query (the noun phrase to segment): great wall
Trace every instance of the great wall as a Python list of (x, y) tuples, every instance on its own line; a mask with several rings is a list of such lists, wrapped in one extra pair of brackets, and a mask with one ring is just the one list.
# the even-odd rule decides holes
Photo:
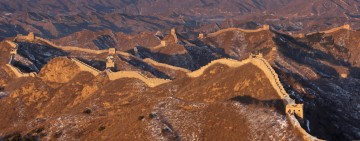
[[(302, 119), (303, 117), (303, 104), (297, 104), (290, 98), (288, 94), (283, 87), (279, 79), (278, 75), (267, 61), (260, 55), (250, 55), (249, 58), (242, 61), (239, 61), (231, 59), (221, 59), (215, 60), (195, 71), (191, 72), (188, 70), (160, 63), (150, 59), (144, 59), (145, 62), (155, 65), (169, 68), (186, 72), (187, 76), (193, 78), (199, 77), (203, 74), (205, 70), (212, 66), (216, 64), (222, 64), (227, 66), (233, 68), (239, 67), (244, 65), (250, 63), (256, 66), (262, 70), (281, 99), (286, 107), (285, 111), (288, 118), (290, 122), (302, 135), (304, 140), (321, 140), (314, 137), (309, 134), (301, 127), (299, 122), (296, 118), (295, 115)], [(136, 71), (123, 71), (113, 72), (108, 69), (105, 71), (110, 80), (115, 80), (123, 78), (134, 78), (142, 81), (150, 87), (155, 87), (167, 83), (171, 82), (171, 80), (162, 79), (156, 78), (149, 78)], [(126, 53), (120, 53), (113, 50), (97, 50), (85, 49), (77, 47), (65, 46), (58, 46), (54, 44), (47, 40), (38, 37), (34, 37), (32, 33), (27, 36), (20, 36), (16, 39), (24, 39), (28, 41), (32, 41), (38, 40), (46, 43), (57, 48), (67, 51), (77, 51), (95, 54), (107, 53), (112, 54), (131, 55)], [(7, 41), (14, 50), (11, 53), (11, 57), (8, 66), (14, 73), (18, 77), (36, 77), (36, 73), (23, 73), (17, 68), (11, 65), (12, 60), (14, 55), (16, 55), (17, 45), (16, 43), (11, 41)], [(80, 61), (75, 58), (70, 59), (79, 67), (81, 71), (89, 72), (95, 76), (96, 76), (103, 72)], [(263, 26), (265, 27), (256, 30), (230, 29), (219, 31), (208, 35), (213, 36), (224, 32), (232, 30), (239, 30), (245, 32), (257, 32), (265, 30), (269, 30), (269, 26)], [(330, 29), (327, 33), (336, 31), (341, 29), (337, 28), (335, 29)], [(343, 29), (344, 27), (340, 28)]]
[[(165, 79), (153, 78), (149, 78), (143, 75), (139, 72), (133, 71), (123, 71), (113, 72), (110, 70), (105, 70), (105, 71), (107, 75), (110, 80), (114, 80), (124, 78), (133, 78), (138, 79), (142, 81), (150, 87), (155, 87), (162, 84), (169, 82), (170, 80)], [(20, 77), (36, 77), (37, 73), (36, 72), (26, 73), (21, 72), (20, 70), (11, 64), (13, 57), (16, 53), (18, 48), (18, 46), (15, 42), (11, 41), (6, 41), (12, 48), (10, 60), (8, 64), (5, 66), (8, 66), (13, 73), (19, 78)], [(96, 76), (103, 72), (75, 58), (71, 58), (71, 59), (80, 69), (82, 71), (88, 72), (95, 76)], [(98, 52), (96, 50), (84, 49), (86, 53), (92, 53), (96, 54), (103, 53), (107, 53), (107, 52), (111, 55), (115, 54), (119, 54), (129, 56), (131, 55), (127, 53), (120, 53), (111, 48), (111, 49)], [(32, 33), (30, 33), (29, 36), (19, 36), (21, 41), (22, 40), (33, 41), (38, 40), (42, 41), (49, 44), (50, 45), (54, 45), (54, 44), (48, 41), (38, 37), (36, 37), (32, 40)], [(56, 48), (67, 50), (84, 51), (78, 47), (73, 47), (70, 49), (63, 49), (67, 47), (63, 47), (57, 46)], [(156, 62), (152, 60), (151, 62), (155, 64), (156, 63), (161, 66), (170, 67)], [(113, 66), (115, 65), (110, 65)], [(107, 68), (109, 67), (108, 65)]]
[[(238, 28), (230, 28), (224, 29), (211, 33), (205, 36), (207, 37), (211, 37), (216, 36), (222, 33), (230, 31), (239, 31), (247, 33), (253, 33), (263, 31), (270, 30), (270, 26), (268, 25), (264, 25), (262, 26), (264, 27), (253, 30)], [(204, 36), (205, 35), (201, 33), (203, 35), (198, 34), (200, 35), (198, 36), (203, 38)]]
[(174, 66), (162, 63), (157, 62), (150, 58), (145, 58), (147, 59), (143, 59), (143, 61), (154, 66), (156, 66), (168, 68), (174, 70), (181, 71), (187, 73), (191, 72), (191, 71), (187, 69)]

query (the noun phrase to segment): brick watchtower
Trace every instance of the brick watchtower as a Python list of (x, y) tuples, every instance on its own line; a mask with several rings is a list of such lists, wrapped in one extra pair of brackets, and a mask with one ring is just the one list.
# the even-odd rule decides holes
[(107, 59), (106, 64), (106, 69), (111, 69), (115, 68), (115, 64), (113, 60), (113, 56), (109, 56), (105, 59)]

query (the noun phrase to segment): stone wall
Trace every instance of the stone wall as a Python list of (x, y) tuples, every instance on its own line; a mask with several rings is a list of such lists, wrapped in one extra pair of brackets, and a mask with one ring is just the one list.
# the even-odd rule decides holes
[(237, 30), (242, 32), (249, 33), (253, 33), (263, 31), (269, 30), (270, 28), (270, 26), (268, 25), (263, 25), (263, 27), (258, 29), (252, 30), (248, 29), (236, 28), (229, 28), (220, 30), (213, 33), (208, 34), (207, 37), (212, 37), (220, 34), (225, 32), (232, 31), (237, 31)]
[(142, 81), (148, 85), (150, 87), (155, 87), (162, 84), (167, 83), (172, 81), (170, 80), (155, 78), (148, 78), (140, 73), (136, 71), (123, 71), (115, 72), (107, 71), (107, 74), (110, 80), (114, 80), (124, 78), (134, 78)]
[(347, 30), (351, 30), (351, 26), (349, 24), (345, 24), (345, 25), (338, 27), (332, 28), (328, 30), (316, 32), (308, 33), (307, 35), (315, 34), (318, 33), (322, 33), (327, 34), (335, 32), (343, 29)]
[(16, 77), (20, 78), (21, 77), (35, 77), (37, 76), (36, 72), (26, 73), (24, 73), (14, 66), (10, 64), (6, 64), (7, 67), (11, 69), (10, 70), (14, 73)]
[(98, 76), (96, 75), (100, 74), (101, 71), (98, 70), (87, 64), (82, 62), (75, 58), (70, 59), (76, 63), (76, 65), (78, 65), (81, 71), (84, 71), (89, 72), (95, 76)]
[(168, 68), (174, 70), (180, 71), (188, 73), (191, 71), (183, 68), (170, 65), (162, 63), (160, 63), (151, 59), (152, 58), (145, 58), (147, 59), (143, 59), (143, 61), (154, 66), (158, 66)]
[[(321, 140), (314, 137), (309, 134), (303, 129), (298, 121), (295, 117), (295, 113), (298, 117), (303, 118), (303, 105), (301, 104), (296, 104), (295, 101), (290, 98), (288, 94), (283, 87), (279, 79), (278, 75), (271, 66), (265, 59), (260, 56), (249, 56), (251, 57), (242, 61), (238, 61), (230, 59), (223, 59), (215, 60), (197, 70), (186, 74), (190, 77), (198, 77), (202, 75), (206, 69), (207, 69), (213, 65), (217, 64), (221, 64), (226, 65), (233, 68), (235, 67), (239, 67), (246, 64), (251, 63), (261, 69), (269, 80), (272, 86), (283, 101), (284, 105), (286, 105), (286, 114), (291, 124), (303, 135), (303, 139), (308, 141), (313, 140)], [(287, 112), (289, 110), (291, 112)]]

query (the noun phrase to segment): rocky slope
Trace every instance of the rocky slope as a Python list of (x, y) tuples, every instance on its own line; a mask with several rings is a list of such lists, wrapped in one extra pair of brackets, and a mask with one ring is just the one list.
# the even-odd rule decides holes
[[(195, 70), (218, 58), (228, 57), (240, 60), (247, 58), (250, 53), (262, 53), (275, 69), (279, 75), (282, 82), (287, 91), (297, 102), (305, 104), (305, 119), (302, 127), (316, 137), (330, 140), (357, 139), (359, 131), (359, 113), (353, 111), (359, 111), (358, 94), (359, 78), (358, 53), (357, 48), (359, 35), (359, 31), (349, 30), (340, 30), (330, 33), (318, 33), (308, 34), (303, 37), (294, 37), (271, 30), (248, 33), (238, 30), (225, 30), (202, 39), (191, 39), (178, 33), (179, 42), (175, 43), (172, 36), (165, 34), (163, 39), (168, 41), (168, 45), (160, 48), (155, 48), (149, 44), (142, 47), (138, 46), (125, 51), (133, 55), (127, 56), (119, 55), (114, 57), (117, 67), (116, 71), (127, 70), (136, 70), (149, 77), (155, 77), (175, 80), (170, 87), (164, 87), (165, 93), (170, 93), (179, 87), (188, 87), (183, 90), (185, 95), (180, 95), (176, 98), (189, 98), (193, 101), (196, 97), (211, 101), (215, 100), (207, 97), (206, 93), (197, 93), (207, 91), (211, 88), (195, 90), (188, 92), (193, 87), (185, 74), (190, 70)], [(23, 71), (37, 67), (44, 82), (49, 83), (56, 80), (60, 83), (68, 82), (76, 73), (72, 71), (72, 76), (66, 76), (64, 80), (55, 78), (62, 76), (53, 76), (57, 73), (51, 73), (52, 69), (50, 60), (55, 56), (64, 56), (75, 57), (96, 68), (104, 70), (106, 55), (95, 55), (72, 52), (51, 51), (51, 46), (39, 42), (35, 43), (19, 42), (20, 46), (19, 55), (29, 61), (19, 61), (18, 65)], [(159, 41), (154, 33), (144, 33), (148, 36), (130, 35), (127, 42), (150, 38)], [(11, 72), (7, 71), (2, 77), (6, 80), (11, 80)], [(80, 42), (90, 42), (85, 38), (75, 38)], [(34, 64), (35, 67), (27, 66), (23, 64)], [(175, 84), (183, 80), (187, 83)], [(61, 65), (65, 64), (60, 61), (55, 61)], [(4, 81), (3, 88), (6, 84), (10, 81)], [(109, 44), (105, 39), (103, 45)], [(10, 52), (3, 48), (3, 52)], [(209, 83), (216, 83), (216, 81), (209, 81)]]
[[(215, 65), (206, 70), (203, 75), (197, 78), (185, 77), (152, 89), (137, 79), (121, 79), (114, 81), (110, 81), (102, 75), (95, 77), (88, 73), (71, 70), (72, 71), (55, 69), (46, 69), (54, 65), (60, 68), (69, 66), (65, 58), (59, 58), (53, 60), (41, 70), (40, 74), (48, 74), (38, 78), (27, 78), (12, 80), (9, 85), (14, 87), (6, 87), (5, 91), (12, 91), (9, 96), (1, 99), (2, 120), (0, 126), (2, 130), (1, 135), (4, 139), (19, 139), (24, 138), (28, 139), (57, 140), (71, 140), (75, 139), (88, 140), (119, 140), (204, 140), (215, 139), (238, 140), (277, 140), (284, 139), (301, 140), (301, 136), (289, 123), (284, 117), (284, 108), (280, 99), (261, 70), (251, 64), (236, 68), (231, 68), (221, 65)], [(69, 78), (66, 84), (62, 79), (56, 82), (50, 81), (51, 74), (64, 74)], [(239, 75), (240, 72), (248, 75)]]

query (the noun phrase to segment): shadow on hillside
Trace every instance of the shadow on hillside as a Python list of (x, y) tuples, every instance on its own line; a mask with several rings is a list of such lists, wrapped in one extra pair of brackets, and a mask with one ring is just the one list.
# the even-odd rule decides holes
[(131, 65), (141, 69), (145, 71), (147, 71), (154, 75), (155, 76), (159, 78), (168, 79), (173, 79), (165, 73), (160, 71), (152, 66), (146, 63), (139, 60), (133, 58), (129, 60), (128, 60), (124, 58), (120, 55), (117, 56), (122, 60), (127, 62)]
[(24, 72), (36, 72), (38, 73), (44, 65), (45, 65), (51, 60), (56, 57), (63, 56), (67, 56), (69, 53), (63, 51), (59, 49), (49, 46), (31, 43), (25, 42), (18, 42), (19, 47), (18, 50), (18, 54), (30, 61), (31, 61), (33, 65), (25, 64), (21, 62), (15, 61), (14, 66), (17, 67)]
[[(304, 78), (299, 75), (286, 70), (281, 64), (276, 64), (277, 67), (274, 68), (278, 73), (282, 84), (286, 84), (284, 87), (291, 97), (295, 99), (297, 102), (304, 103), (304, 119), (305, 123), (309, 123), (307, 127), (302, 125), (304, 129), (308, 131), (312, 135), (322, 139), (331, 140), (350, 140), (359, 135), (356, 134), (360, 131), (358, 126), (360, 123), (358, 118), (360, 113), (353, 112), (358, 111), (355, 106), (359, 104), (359, 98), (358, 94), (360, 90), (358, 87), (360, 83), (360, 79), (354, 79), (353, 75), (359, 74), (360, 69), (356, 68), (350, 68), (350, 79), (336, 78), (330, 78), (323, 77), (315, 80), (311, 80)], [(299, 89), (299, 85), (302, 89)]]
[(106, 63), (105, 61), (97, 60), (90, 60), (79, 57), (76, 57), (77, 59), (86, 64), (98, 70), (103, 71), (106, 69)]
[[(304, 65), (314, 69), (317, 74), (323, 77), (329, 78), (330, 77), (339, 77), (339, 75), (337, 71), (331, 67), (326, 65), (320, 61), (324, 60), (333, 64), (343, 66), (349, 66), (350, 64), (343, 61), (344, 60), (339, 60), (337, 59), (332, 55), (313, 48), (309, 45), (298, 41), (292, 37), (288, 35), (277, 33), (275, 37), (273, 39), (276, 44), (279, 48), (279, 50), (281, 54), (290, 59), (302, 65)], [(313, 37), (309, 37), (308, 42), (314, 42), (318, 40), (313, 38), (319, 38), (320, 35), (317, 36)]]
[(204, 46), (200, 47), (196, 46), (185, 46), (187, 53), (183, 54), (179, 54), (171, 55), (150, 51), (152, 50), (146, 47), (138, 46), (137, 47), (138, 52), (136, 53), (132, 50), (128, 50), (127, 52), (136, 56), (143, 59), (148, 58), (150, 58), (158, 62), (187, 69), (192, 71), (198, 69), (202, 66), (206, 65), (212, 61), (218, 59), (226, 57), (228, 57), (225, 52), (224, 49), (215, 48), (215, 47)]
[(239, 102), (239, 103), (247, 105), (254, 105), (258, 106), (272, 108), (272, 106), (275, 110), (277, 112), (283, 115), (285, 115), (285, 108), (283, 104), (283, 100), (279, 99), (271, 100), (261, 100), (254, 98), (250, 96), (237, 96), (232, 98), (229, 100), (234, 101)]

